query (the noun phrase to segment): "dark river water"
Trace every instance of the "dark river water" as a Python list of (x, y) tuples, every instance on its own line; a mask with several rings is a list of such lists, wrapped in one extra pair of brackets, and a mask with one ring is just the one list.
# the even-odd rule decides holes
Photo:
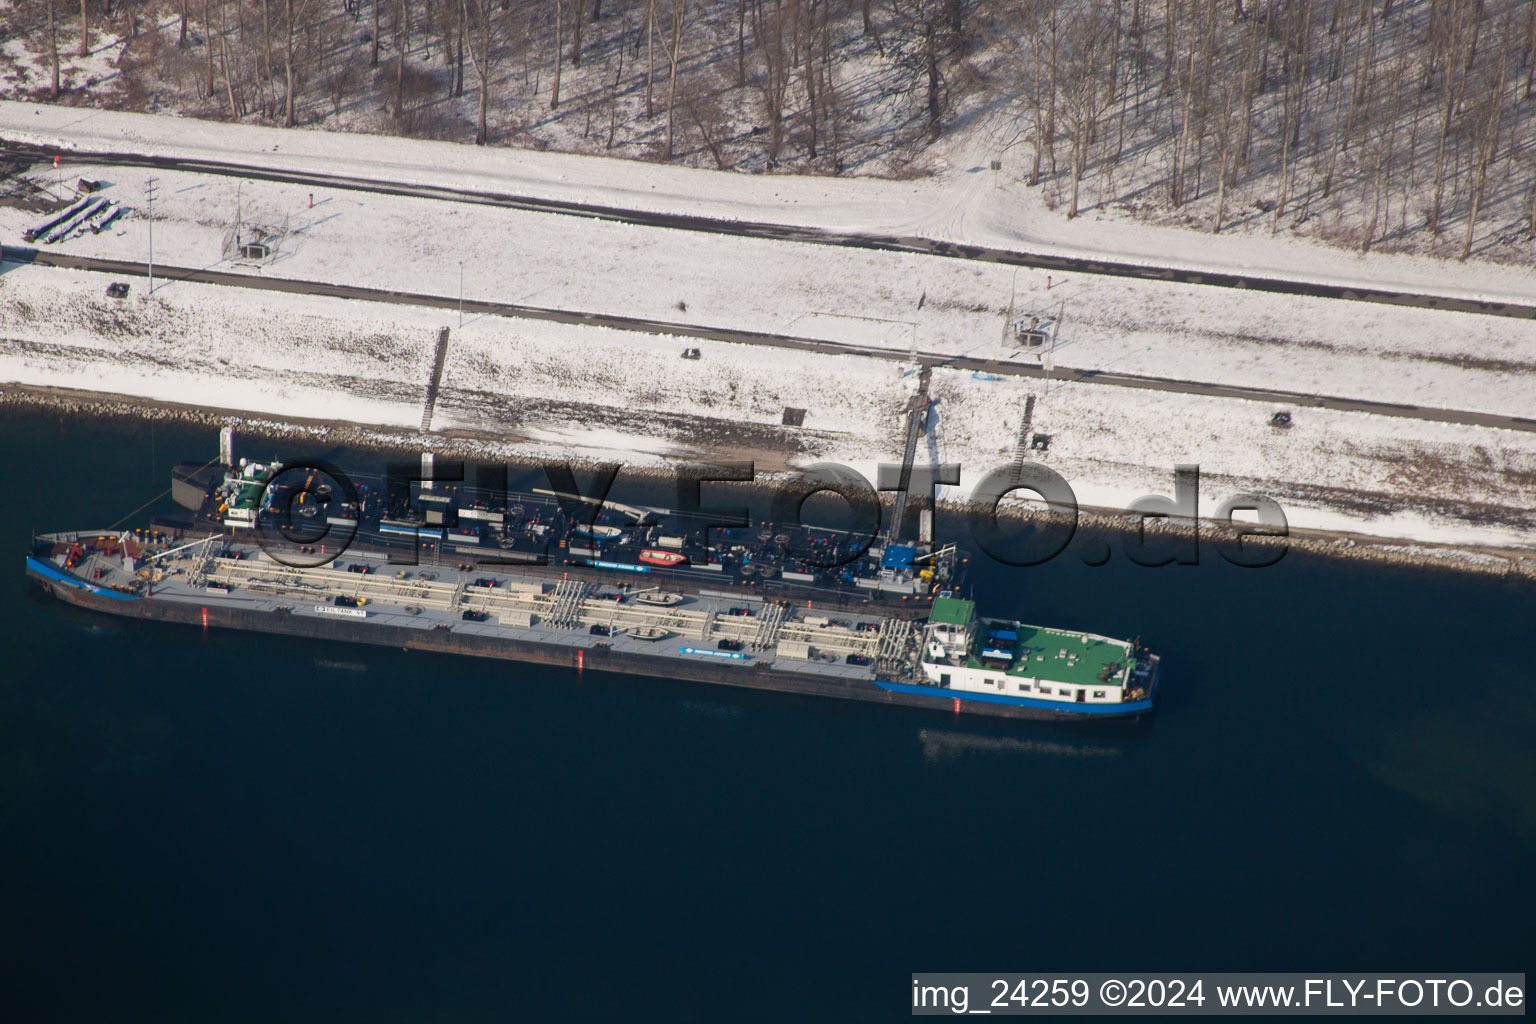
[(906, 1016), (911, 971), (1521, 971), (1531, 966), (1536, 885), (1536, 674), (1532, 585), (1288, 557), (1269, 569), (1239, 570), (1208, 554), (1198, 566), (1141, 567), (1116, 552), (1099, 568), (1069, 554), (1031, 570), (973, 560), (972, 581), (984, 612), (1144, 639), (1164, 655), (1164, 700), (1150, 725), (988, 725), (804, 698), (718, 691), (707, 686), (134, 622), (76, 612), (31, 591), (21, 570), (29, 532), (108, 525), (165, 489), (173, 462), (215, 454), (210, 430), (97, 424), (10, 413), (0, 424), (7, 488), (0, 514), (15, 560), (0, 594), (8, 643), (0, 685), (0, 869), (7, 883), (0, 981), (9, 1020), (863, 1020)]

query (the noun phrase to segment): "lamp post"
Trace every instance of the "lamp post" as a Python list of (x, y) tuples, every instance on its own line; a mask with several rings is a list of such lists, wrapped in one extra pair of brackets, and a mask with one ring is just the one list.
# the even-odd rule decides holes
[(1013, 323), (1013, 314), (1016, 296), (1016, 284), (1018, 273), (1022, 267), (1016, 266), (1011, 280), (1010, 291), (1010, 298), (1007, 315), (1003, 329), (1002, 343), (1006, 346), (1009, 332)]

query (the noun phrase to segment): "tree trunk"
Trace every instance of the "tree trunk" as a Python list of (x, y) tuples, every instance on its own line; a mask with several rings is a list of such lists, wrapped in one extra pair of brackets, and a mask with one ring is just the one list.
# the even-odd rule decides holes
[(238, 108), (233, 87), (228, 50), (227, 35), (227, 6), (221, 6), (220, 47), (220, 61), (223, 72), (231, 119), (236, 121), (242, 113)]
[(940, 81), (935, 40), (935, 28), (931, 22), (926, 26), (925, 41), (925, 60), (927, 72), (927, 99), (930, 139), (936, 141), (940, 134), (942, 125), (942, 108), (940, 94)]
[(88, 31), (88, 17), (86, 0), (80, 0), (80, 7), (82, 22), (79, 56), (83, 58), (89, 56)]
[[(469, 49), (471, 61), (475, 69), (479, 85), (478, 110), (478, 126), (475, 141), (476, 145), (484, 145), (488, 140), (487, 124), (488, 92), (490, 79), (489, 56), (489, 12), (487, 8), (488, 0), (477, 0), (476, 8), (480, 21), (480, 54), (476, 55), (473, 42)], [(469, 16), (469, 0), (461, 0), (461, 16), (467, 31)]]
[(405, 24), (405, 0), (397, 0), (395, 23), (395, 39), (397, 54), (397, 64), (396, 85), (393, 117), (397, 120), (403, 116), (403, 95), (404, 73), (406, 58), (407, 38)]
[(46, 8), (52, 73), (52, 81), (50, 99), (57, 100), (60, 94), (60, 72), (54, 4), (54, 0), (44, 0)]
[(185, 48), (187, 44), (187, 0), (180, 0), (180, 21), (177, 47), (181, 49)]
[(586, 20), (581, 16), (580, 5), (580, 0), (576, 2), (573, 20), (573, 39), (570, 57), (573, 68), (579, 69), (581, 61), (583, 26)]
[(285, 114), (284, 123), (285, 127), (293, 127), (295, 122), (294, 82), (293, 67), (293, 0), (285, 0)]
[(746, 85), (745, 49), (745, 16), (747, 0), (738, 0), (738, 14), (737, 67), (738, 71), (737, 82), (738, 88)]
[(669, 72), (665, 145), (665, 159), (670, 160), (673, 155), (673, 144), (674, 136), (673, 127), (676, 87), (681, 44), (687, 15), (687, 0), (677, 0), (674, 6), (673, 38), (669, 55)]
[(213, 51), (213, 40), (214, 34), (210, 9), (210, 0), (204, 0), (203, 17), (205, 28), (207, 95), (211, 99), (214, 94), (215, 85)]
[(462, 97), (464, 86), (464, 42), (467, 17), (462, 8), (456, 24), (455, 65), (453, 77), (452, 95), (456, 98)]
[(561, 71), (562, 48), (561, 31), (563, 19), (563, 5), (562, 0), (556, 0), (555, 9), (555, 43), (554, 50), (555, 62), (550, 106), (552, 110), (558, 108)]
[(646, 16), (647, 20), (646, 38), (647, 60), (646, 97), (646, 115), (648, 119), (653, 116), (654, 49), (653, 42), (655, 23), (655, 0), (647, 0)]
[(1497, 146), (1507, 65), (1501, 65), (1497, 83), (1487, 101), (1487, 116), (1478, 122), (1479, 136), (1476, 141), (1476, 155), (1477, 165), (1473, 176), (1471, 200), (1466, 234), (1460, 259), (1465, 260), (1471, 253), (1479, 210), (1484, 196), (1488, 168), (1493, 158)]
[(489, 72), (488, 66), (489, 56), (489, 13), (482, 10), (482, 23), (481, 27), (482, 41), (482, 64), (488, 68), (481, 76), (478, 100), (478, 122), (476, 144), (485, 145), (488, 141), (488, 129), (487, 125), (488, 107)]
[(370, 56), (370, 67), (377, 67), (379, 58), (379, 39), (380, 27), (379, 8), (383, 0), (370, 0), (372, 9), (372, 32)]
[(1536, 240), (1536, 176), (1533, 176), (1531, 192), (1531, 201), (1529, 221), (1528, 240)]
[(1084, 121), (1079, 118), (1079, 123), (1073, 136), (1072, 157), (1072, 185), (1069, 209), (1067, 215), (1069, 219), (1074, 219), (1078, 215), (1079, 189), (1085, 161), (1084, 152), (1086, 146)]
[(275, 112), (275, 87), (273, 77), (273, 65), (269, 5), (269, 0), (262, 0), (263, 55), (264, 59), (262, 78), (265, 84), (265, 95), (263, 101), (265, 116), (270, 118)]
[(807, 158), (814, 161), (818, 156), (818, 131), (821, 113), (817, 85), (816, 52), (815, 54), (817, 0), (807, 0), (802, 9), (806, 14), (806, 27), (807, 47), (803, 58), (802, 75), (807, 97), (808, 142), (807, 147)]
[(1054, 146), (1058, 63), (1057, 59), (1059, 37), (1056, 5), (1052, 3), (1050, 17), (1049, 71), (1045, 136), (1045, 141), (1052, 175), (1056, 173), (1056, 159)]

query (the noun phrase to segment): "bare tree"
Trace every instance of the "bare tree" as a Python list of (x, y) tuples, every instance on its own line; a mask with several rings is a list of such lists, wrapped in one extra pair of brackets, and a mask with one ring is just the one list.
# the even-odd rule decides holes
[(81, 36), (80, 41), (79, 56), (83, 58), (89, 55), (88, 30), (88, 21), (87, 4), (86, 0), (80, 0), (81, 24)]
[(60, 82), (60, 71), (55, 14), (54, 7), (54, 0), (43, 0), (46, 9), (52, 78), (51, 84), (50, 99), (57, 100), (61, 93)]
[(284, 65), (285, 69), (284, 118), (284, 126), (291, 127), (295, 124), (293, 95), (294, 91), (293, 58), (294, 33), (293, 28), (293, 0), (284, 0)]
[[(766, 156), (770, 166), (777, 161), (783, 141), (786, 97), (791, 75), (792, 61), (786, 36), (784, 0), (752, 0), (753, 30), (756, 52), (763, 64), (757, 82), (769, 128)], [(765, 11), (765, 4), (772, 2), (772, 9)]]
[(215, 87), (213, 49), (215, 35), (210, 10), (210, 0), (204, 0), (203, 11), (203, 16), (205, 36), (206, 70), (207, 94), (210, 100), (213, 96)]
[(1503, 95), (1507, 65), (1500, 61), (1497, 80), (1484, 95), (1472, 116), (1474, 167), (1471, 173), (1470, 205), (1464, 242), (1460, 256), (1463, 261), (1470, 256), (1480, 207), (1483, 201), (1488, 169), (1498, 142), (1500, 118), (1503, 111)]
[(668, 51), (669, 69), (664, 159), (672, 160), (674, 135), (673, 126), (680, 53), (687, 20), (688, 0), (674, 0), (672, 15), (672, 40)]
[(1115, 58), (1111, 50), (1113, 23), (1109, 12), (1100, 2), (1091, 2), (1070, 14), (1060, 52), (1062, 68), (1063, 116), (1071, 135), (1071, 195), (1068, 218), (1076, 217), (1079, 211), (1079, 191), (1091, 144), (1098, 134), (1100, 119), (1112, 100), (1105, 65)]
[[(555, 33), (554, 54), (555, 62), (550, 105), (552, 110), (558, 107), (560, 86), (562, 49), (561, 32), (563, 20), (563, 0), (555, 0)], [(581, 20), (578, 13), (577, 22)]]
[(475, 140), (476, 145), (484, 145), (488, 141), (487, 124), (488, 97), (491, 75), (492, 52), (490, 42), (491, 17), (489, 7), (490, 0), (461, 0), (461, 9), (466, 24), (470, 23), (471, 11), (475, 17), (475, 25), (478, 29), (480, 47), (477, 55), (473, 42), (469, 48), (472, 65), (475, 69), (479, 88), (478, 105), (478, 125)]
[(646, 15), (646, 39), (647, 61), (646, 92), (646, 116), (648, 120), (653, 114), (653, 90), (655, 65), (654, 60), (655, 0), (647, 0)]
[(408, 29), (406, 0), (397, 0), (394, 26), (395, 44), (397, 53), (395, 91), (393, 116), (397, 121), (403, 114), (405, 67), (408, 45)]

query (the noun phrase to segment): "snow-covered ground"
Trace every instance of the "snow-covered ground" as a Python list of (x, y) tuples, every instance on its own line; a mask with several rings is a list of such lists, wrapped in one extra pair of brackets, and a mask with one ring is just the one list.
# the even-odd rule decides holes
[[(1148, 493), (1171, 493), (1173, 466), (1192, 462), (1202, 467), (1202, 514), (1240, 490), (1278, 499), (1293, 525), (1423, 541), (1505, 546), (1529, 544), (1531, 497), (1536, 491), (1536, 434), (1322, 410), (1301, 410), (1289, 432), (1270, 428), (1263, 403), (1011, 378), (996, 381), (940, 367), (929, 388), (936, 401), (925, 458), (961, 463), (961, 485), (944, 496), (963, 497), (986, 472), (1010, 463), (1027, 394), (1037, 395), (1032, 431), (1052, 435), (1050, 451), (1040, 458), (1068, 480), (1083, 504), (1114, 509)], [(823, 460), (848, 465), (874, 479), (876, 462), (898, 460), (903, 410), (918, 382), (912, 367), (882, 358), (826, 355), (495, 317), (475, 317), (453, 331), (433, 431), (474, 441), (509, 457), (618, 459), (637, 466), (673, 461), (753, 458), (765, 470)], [(125, 395), (279, 417), (388, 426), (407, 438), (419, 424), (436, 331), (445, 311), (178, 284), (145, 301), (107, 299), (103, 274), (13, 266), (0, 277), (0, 380)], [(803, 428), (782, 425), (785, 408), (806, 409)], [(678, 358), (685, 345), (702, 349), (697, 362)]]
[[(157, 262), (433, 294), (465, 297), (819, 338), (901, 352), (1037, 361), (1003, 342), (1007, 313), (1066, 306), (1058, 366), (1535, 417), (1536, 322), (1079, 274), (1053, 275), (955, 259), (720, 236), (348, 191), (314, 195), (306, 188), (158, 171), (154, 237)], [(460, 330), (456, 312), (165, 282), (146, 300), (141, 279), (125, 302), (106, 299), (102, 276), (26, 266), (0, 274), (0, 380), (115, 393), (272, 416), (385, 425), (406, 436), (418, 426), (436, 328), (454, 327), (434, 427), (514, 456), (609, 458), (647, 465), (678, 458), (756, 458), (762, 466), (834, 460), (866, 472), (899, 456), (903, 409), (918, 385), (913, 365), (884, 356), (828, 355), (472, 314)], [(1290, 430), (1272, 429), (1266, 403), (979, 374), (940, 367), (931, 376), (936, 408), (927, 456), (963, 464), (961, 495), (986, 471), (1011, 462), (1027, 394), (1038, 396), (1032, 431), (1053, 437), (1045, 461), (1069, 480), (1084, 504), (1115, 509), (1147, 493), (1170, 493), (1176, 463), (1202, 467), (1202, 512), (1239, 490), (1277, 498), (1295, 525), (1428, 542), (1529, 546), (1536, 495), (1536, 434), (1303, 407)], [(197, 156), (673, 211), (1033, 246), (989, 175), (960, 172), (930, 183), (747, 177), (578, 157), (305, 133), (0, 103), (0, 135), (104, 149)], [(1105, 253), (1126, 258), (1173, 237), (1167, 260), (1392, 287), (1428, 287), (1445, 268), (1448, 294), (1531, 300), (1531, 283), (1509, 267), (1446, 267), (1433, 260), (1372, 256), (1369, 261), (1295, 242), (1257, 244), (1122, 225), (1104, 229)], [(275, 261), (263, 268), (233, 265), (222, 251), (238, 210), (241, 223), (286, 230)], [(135, 215), (110, 232), (60, 243), (60, 251), (141, 260), (147, 253), (147, 222)], [(104, 178), (107, 195), (139, 206), (145, 172), (65, 160), (65, 177)], [(0, 206), (0, 238), (15, 244), (37, 215)], [(806, 409), (803, 427), (783, 425), (788, 409)], [(701, 348), (699, 362), (679, 359), (683, 347)]]
[(1037, 397), (1029, 433), (1050, 436), (1049, 450), (1029, 454), (1066, 479), (1083, 505), (1120, 509), (1146, 494), (1174, 496), (1174, 467), (1191, 463), (1201, 470), (1199, 514), (1213, 517), (1223, 501), (1239, 493), (1259, 494), (1278, 501), (1293, 526), (1452, 543), (1530, 546), (1536, 524), (1536, 434), (1317, 408), (1297, 409), (1290, 429), (1269, 425), (1270, 406), (1253, 401), (1021, 379), (986, 380), (962, 371), (937, 369), (932, 378), (934, 451), (942, 460), (963, 465), (959, 497), (987, 470), (1009, 466), (1028, 394)]
[(666, 212), (931, 238), (1065, 255), (1094, 255), (1154, 265), (1240, 271), (1289, 279), (1396, 289), (1495, 301), (1530, 301), (1536, 289), (1529, 267), (1374, 253), (1368, 256), (1286, 236), (1222, 235), (1128, 222), (1094, 213), (1068, 221), (1043, 207), (1036, 192), (988, 169), (991, 157), (1016, 163), (986, 132), (969, 133), (954, 142), (944, 169), (935, 176), (907, 181), (741, 174), (576, 155), (220, 123), (172, 117), (0, 101), (0, 137), (70, 151), (120, 152), (238, 162), (289, 170), (363, 176), (380, 180), (482, 190)]
[[(1536, 321), (1075, 273), (1053, 274), (983, 262), (640, 227), (629, 224), (344, 190), (315, 193), (305, 187), (176, 172), (156, 172), (155, 259), (165, 264), (423, 293), (551, 307), (818, 339), (905, 352), (998, 359), (1037, 367), (1040, 358), (1005, 341), (1004, 324), (1031, 309), (1066, 314), (1054, 361), (1062, 367), (1536, 417)], [(67, 253), (144, 261), (148, 254), (148, 223), (137, 213), (119, 220), (110, 232), (67, 240), (48, 248)], [(237, 222), (287, 231), (275, 260), (261, 267), (224, 258), (224, 244)], [(147, 171), (86, 163), (72, 166), (71, 175), (110, 182), (101, 195), (141, 208)], [(0, 238), (14, 243), (41, 218), (28, 210), (0, 206)]]
[[(532, 321), (479, 316), (453, 328), (432, 429), (489, 438), (508, 456), (618, 458), (647, 464), (671, 458), (750, 458), (754, 453), (816, 460), (825, 452), (893, 450), (900, 444), (900, 411), (916, 390), (916, 375), (898, 363), (862, 357), (795, 353), (799, 373), (781, 373), (784, 352), (768, 349)], [(11, 265), (0, 276), (0, 381), (109, 393), (209, 408), (306, 419), (416, 429), (420, 426), (437, 329), (455, 322), (439, 310), (182, 284), (142, 299), (142, 280), (123, 302), (106, 297), (107, 275)], [(785, 408), (805, 410), (802, 427), (783, 427)], [(680, 359), (684, 346), (702, 349), (699, 361)]]

